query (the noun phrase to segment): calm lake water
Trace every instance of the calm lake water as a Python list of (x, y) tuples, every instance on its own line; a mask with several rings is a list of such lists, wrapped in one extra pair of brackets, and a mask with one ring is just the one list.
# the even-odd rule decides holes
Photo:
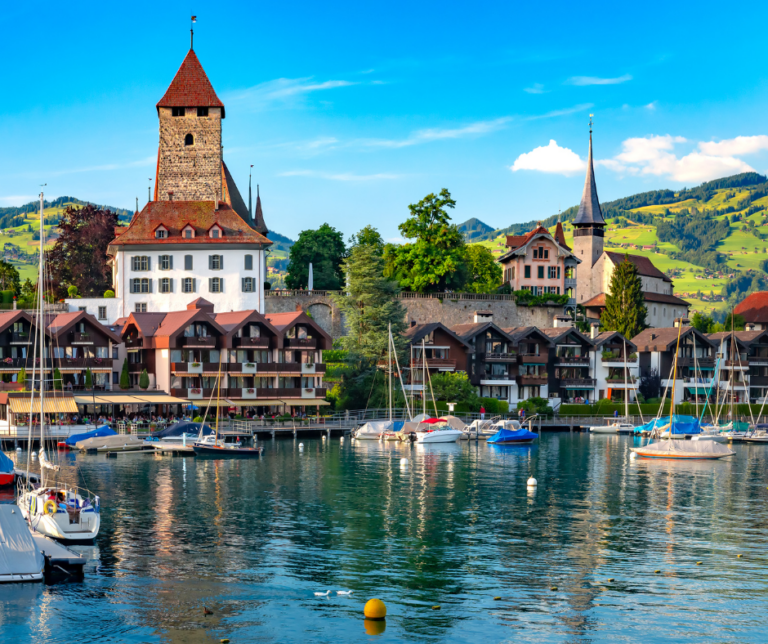
[[(264, 456), (258, 461), (224, 461), (131, 454), (108, 460), (102, 456), (67, 455), (71, 476), (81, 475), (102, 499), (102, 530), (95, 545), (78, 547), (89, 559), (83, 582), (0, 586), (0, 640), (10, 642), (214, 642), (384, 642), (766, 642), (768, 596), (768, 446), (736, 445), (737, 456), (718, 462), (629, 461), (630, 437), (545, 433), (540, 444), (530, 447), (501, 447), (478, 443), (426, 447), (302, 438), (304, 452), (291, 440), (266, 441)], [(389, 610), (383, 634), (372, 635), (362, 616), (363, 603), (370, 597), (383, 598)], [(536, 492), (525, 489), (530, 474), (539, 480)], [(336, 597), (335, 590), (354, 590), (352, 597)], [(313, 594), (328, 589), (335, 591), (326, 599)], [(203, 605), (215, 613), (204, 617)]]

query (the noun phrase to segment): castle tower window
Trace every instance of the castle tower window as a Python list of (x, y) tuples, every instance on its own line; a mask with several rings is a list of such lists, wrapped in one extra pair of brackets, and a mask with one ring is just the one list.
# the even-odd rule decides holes
[(195, 237), (195, 232), (193, 228), (188, 225), (183, 228), (182, 233), (183, 237), (186, 239), (191, 239)]
[(223, 233), (222, 229), (217, 225), (219, 224), (214, 224), (209, 231), (209, 236), (214, 239), (219, 239), (217, 238), (223, 237)]
[(198, 107), (197, 110), (197, 115), (199, 118), (204, 117), (208, 117), (209, 115), (209, 108), (207, 107)]
[(175, 117), (181, 117), (185, 116), (185, 108), (183, 107), (172, 107), (172, 116)]
[(160, 239), (164, 239), (168, 237), (168, 232), (166, 228), (164, 226), (160, 225), (155, 231), (155, 238)]
[(194, 138), (192, 134), (188, 133), (185, 137), (184, 144), (185, 142), (185, 146), (190, 146), (194, 145)]

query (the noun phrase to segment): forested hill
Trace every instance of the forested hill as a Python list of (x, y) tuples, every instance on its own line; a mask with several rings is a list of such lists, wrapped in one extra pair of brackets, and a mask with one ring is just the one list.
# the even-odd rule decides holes
[[(659, 190), (642, 193), (600, 204), (607, 223), (605, 239), (606, 249), (646, 256), (661, 270), (674, 280), (675, 292), (692, 303), (694, 309), (705, 311), (724, 309), (754, 290), (768, 290), (768, 177), (752, 172), (707, 182), (693, 188), (676, 191)], [(468, 243), (477, 243), (487, 246), (497, 257), (505, 251), (506, 234), (520, 234), (533, 229), (538, 224), (536, 220), (490, 231), (484, 230), (490, 227), (475, 218), (458, 225)], [(571, 244), (573, 232), (572, 222), (578, 210), (578, 205), (561, 212), (567, 242)], [(553, 215), (540, 222), (553, 231), (559, 216)]]
[[(66, 206), (73, 205), (79, 205), (83, 206), (92, 203), (98, 208), (103, 209), (107, 209), (118, 214), (121, 219), (129, 221), (134, 212), (128, 210), (107, 205), (100, 205), (92, 202), (84, 201), (68, 196), (63, 196), (50, 201), (44, 200), (44, 210), (55, 209), (60, 209)], [(4, 228), (15, 225), (12, 222), (14, 218), (22, 217), (27, 214), (38, 214), (40, 206), (39, 201), (34, 201), (18, 207), (6, 207), (0, 208), (0, 228)]]

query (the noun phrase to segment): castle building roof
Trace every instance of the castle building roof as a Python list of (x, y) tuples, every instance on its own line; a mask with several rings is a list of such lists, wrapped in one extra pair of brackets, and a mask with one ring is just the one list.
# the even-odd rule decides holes
[(210, 81), (193, 49), (190, 49), (170, 85), (157, 105), (158, 110), (162, 107), (220, 107), (222, 111), (221, 116), (225, 118), (225, 110), (224, 105), (218, 97)]
[(652, 277), (671, 283), (673, 281), (656, 267), (649, 258), (642, 256), (625, 254), (617, 252), (605, 251), (605, 253), (615, 265), (621, 264), (628, 256), (630, 262), (634, 264), (641, 276)]

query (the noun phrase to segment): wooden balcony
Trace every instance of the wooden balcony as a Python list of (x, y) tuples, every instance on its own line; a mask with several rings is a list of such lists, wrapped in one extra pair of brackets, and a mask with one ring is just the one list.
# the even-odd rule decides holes
[[(456, 359), (428, 358), (427, 357), (426, 362), (427, 369), (456, 369)], [(423, 360), (416, 360), (413, 364), (413, 369), (419, 369), (423, 368)]]
[(130, 373), (139, 373), (146, 369), (147, 369), (147, 363), (141, 362), (137, 363), (133, 363), (129, 362), (128, 365), (128, 369)]
[(270, 337), (234, 337), (232, 341), (232, 346), (235, 348), (268, 348), (270, 344)]
[(317, 339), (313, 338), (286, 338), (284, 341), (284, 348), (303, 348), (308, 349), (317, 347)]
[(32, 334), (28, 332), (12, 332), (10, 339), (10, 344), (15, 345), (27, 345), (32, 344), (33, 340)]
[(70, 341), (72, 345), (93, 345), (95, 337), (94, 334), (77, 332), (72, 332)]
[(527, 375), (517, 375), (517, 381), (520, 386), (531, 385), (546, 385), (548, 381), (547, 376)]
[(561, 388), (595, 388), (596, 380), (592, 378), (561, 378), (559, 382)]
[(580, 356), (556, 356), (555, 362), (559, 365), (590, 364), (590, 359), (588, 355), (582, 355)]
[(175, 362), (171, 364), (171, 373), (177, 373), (202, 374), (200, 373), (214, 374), (218, 373), (220, 368), (222, 374), (227, 372), (229, 363), (209, 363), (195, 362), (191, 363), (181, 362), (179, 363)]
[(548, 361), (548, 355), (520, 354), (519, 358), (521, 363), (526, 364), (546, 364)]
[(194, 347), (215, 347), (217, 343), (217, 338), (213, 336), (196, 336), (194, 337), (183, 337), (179, 338), (179, 346)]
[[(112, 369), (113, 361), (111, 358), (58, 358), (54, 360), (55, 366), (64, 369), (81, 369), (92, 368)], [(46, 362), (50, 364), (50, 360)]]
[[(210, 388), (171, 388), (171, 396), (195, 400), (208, 400), (213, 394), (214, 400), (218, 392)], [(227, 389), (223, 387), (218, 395), (222, 398), (226, 397), (227, 393)]]
[[(614, 355), (609, 357), (605, 357), (601, 356), (601, 361), (604, 363), (614, 363), (623, 365), (625, 361), (624, 356), (620, 355)], [(633, 357), (627, 356), (626, 361), (627, 365), (634, 365), (637, 361), (637, 356)]]
[(143, 348), (143, 337), (135, 337), (133, 338), (128, 338), (124, 339), (124, 343), (126, 348)]
[(715, 362), (714, 358), (696, 358), (694, 362), (694, 357), (684, 357), (677, 357), (677, 366), (680, 367), (714, 367)]
[(517, 357), (517, 353), (513, 352), (492, 352), (484, 354), (484, 358), (486, 362), (512, 362), (516, 361)]
[[(0, 370), (18, 370), (23, 367), (28, 371), (32, 370), (33, 362), (32, 358), (12, 358), (8, 358), (0, 359)], [(37, 364), (39, 365), (39, 359)], [(50, 364), (48, 366), (50, 369)]]

